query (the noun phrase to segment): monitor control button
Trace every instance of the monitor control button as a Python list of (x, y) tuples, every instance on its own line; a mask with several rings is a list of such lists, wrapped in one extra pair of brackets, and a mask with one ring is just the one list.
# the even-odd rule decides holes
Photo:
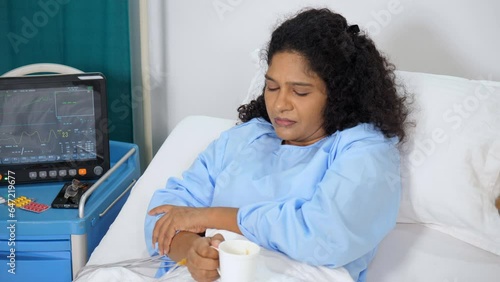
[(95, 166), (93, 172), (94, 170), (94, 174), (99, 176), (100, 175), (103, 173), (103, 168), (100, 166)]
[(49, 175), (52, 179), (53, 178), (57, 177), (57, 171), (56, 170), (53, 170), (49, 171)]
[(61, 177), (65, 177), (67, 175), (67, 171), (65, 170), (59, 170), (59, 176)]
[(47, 176), (47, 171), (40, 171), (39, 173), (39, 177), (42, 178), (46, 178)]
[(37, 177), (37, 172), (29, 172), (29, 178), (32, 179), (36, 179)]
[(69, 168), (68, 173), (70, 176), (75, 176), (77, 173), (76, 169), (70, 169)]
[(85, 168), (82, 168), (78, 169), (78, 174), (81, 176), (83, 176), (87, 174), (87, 170)]

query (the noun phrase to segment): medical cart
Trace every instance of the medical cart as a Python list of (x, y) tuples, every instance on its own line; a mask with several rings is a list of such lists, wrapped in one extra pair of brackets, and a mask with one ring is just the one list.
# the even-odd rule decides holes
[[(0, 205), (0, 221), (3, 225), (0, 229), (0, 281), (36, 281), (67, 282), (72, 280), (80, 268), (84, 266), (93, 250), (99, 243), (116, 217), (127, 198), (130, 190), (140, 176), (140, 169), (138, 147), (134, 144), (110, 141), (111, 169), (89, 188), (80, 201), (79, 209), (61, 209), (51, 208), (40, 213), (16, 209), (13, 218), (7, 204)], [(63, 182), (50, 183), (15, 185), (15, 191), (16, 197), (23, 196), (30, 198), (39, 203), (50, 205), (61, 189)], [(0, 187), (0, 195), (7, 199), (7, 187)]]

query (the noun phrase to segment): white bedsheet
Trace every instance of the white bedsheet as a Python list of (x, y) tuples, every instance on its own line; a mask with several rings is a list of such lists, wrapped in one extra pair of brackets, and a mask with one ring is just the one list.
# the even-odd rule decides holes
[[(285, 256), (275, 252), (263, 250), (260, 256), (260, 260), (257, 265), (257, 269), (255, 282), (295, 282), (312, 281), (345, 282), (354, 282), (348, 272), (344, 268), (334, 269), (329, 269), (325, 267), (314, 267), (292, 261)], [(97, 269), (77, 278), (74, 282), (93, 282), (97, 281), (118, 282), (126, 281), (163, 282), (171, 281), (180, 282), (194, 282), (189, 272), (186, 267), (180, 267), (169, 273), (159, 278), (154, 278), (141, 275), (127, 268), (121, 267), (107, 268)]]
[[(467, 282), (471, 281), (492, 282), (500, 282), (500, 257), (470, 245), (426, 226), (413, 224), (399, 224), (381, 244), (377, 255), (369, 268), (367, 277), (369, 282)], [(167, 178), (173, 175), (178, 176), (192, 163), (196, 155), (200, 152), (225, 129), (235, 124), (235, 121), (210, 117), (192, 116), (183, 120), (169, 136), (141, 178), (137, 182), (121, 212), (89, 259), (88, 264), (102, 264), (148, 257), (144, 237), (143, 226), (148, 204), (152, 194), (155, 190), (165, 185)], [(152, 268), (145, 268), (138, 271), (152, 277), (157, 270)], [(118, 281), (135, 281), (133, 280), (114, 280)], [(108, 278), (102, 281), (113, 281)]]
[[(334, 269), (323, 267), (316, 267), (295, 261), (280, 253), (262, 249), (259, 255), (255, 282), (290, 282), (313, 281), (344, 282), (354, 282), (346, 269), (342, 267)], [(109, 282), (118, 281), (136, 281), (159, 282), (175, 281), (176, 282), (194, 282), (186, 267), (179, 267), (159, 278), (150, 277), (136, 273), (137, 269), (132, 270), (124, 267), (106, 268), (96, 269), (85, 272), (76, 279), (75, 282), (84, 282), (105, 281)], [(212, 236), (220, 232), (226, 240), (235, 239), (246, 239), (242, 236), (228, 231), (208, 230), (206, 236)]]
[(396, 228), (380, 244), (378, 252), (368, 269), (367, 276), (367, 282), (475, 282), (500, 282), (500, 256), (483, 250), (434, 229), (418, 224), (397, 224)]
[[(325, 267), (313, 267), (291, 261), (286, 257), (275, 252), (265, 250), (260, 254), (261, 258), (257, 265), (257, 270), (255, 282), (295, 282), (312, 281), (345, 282), (354, 282), (349, 274), (344, 268), (336, 269), (329, 269)], [(180, 267), (169, 273), (159, 278), (155, 278), (141, 275), (125, 267), (113, 267), (109, 268), (96, 269), (77, 278), (74, 282), (93, 282), (97, 281), (118, 282), (126, 281), (135, 282), (139, 281), (144, 282), (167, 282), (171, 281), (180, 282), (194, 282), (189, 272), (186, 267)]]

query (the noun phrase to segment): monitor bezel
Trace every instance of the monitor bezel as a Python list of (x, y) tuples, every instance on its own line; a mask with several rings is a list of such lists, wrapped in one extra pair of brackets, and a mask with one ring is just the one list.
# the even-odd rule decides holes
[[(63, 181), (69, 181), (74, 178), (84, 180), (93, 180), (97, 179), (110, 169), (110, 157), (108, 123), (106, 83), (106, 77), (101, 73), (97, 72), (93, 73), (63, 74), (54, 74), (32, 75), (20, 77), (0, 77), (0, 90), (29, 89), (36, 87), (41, 88), (58, 88), (69, 87), (78, 85), (93, 86), (95, 120), (96, 142), (96, 159), (84, 160), (59, 161), (39, 163), (15, 164), (0, 164), (0, 186), (8, 185), (7, 173), (15, 176), (16, 183), (33, 183)], [(55, 170), (57, 171), (66, 169), (85, 169), (89, 172), (83, 176), (78, 174), (75, 176), (68, 175), (62, 176), (31, 179), (29, 176), (29, 171)], [(102, 172), (97, 176), (92, 169), (98, 166), (102, 167)]]

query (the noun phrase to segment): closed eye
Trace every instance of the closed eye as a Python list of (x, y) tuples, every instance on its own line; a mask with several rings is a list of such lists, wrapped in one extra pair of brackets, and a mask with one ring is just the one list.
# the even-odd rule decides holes
[(267, 89), (267, 90), (273, 92), (271, 91), (275, 91), (279, 90), (279, 87), (272, 88), (268, 86)]
[(302, 93), (294, 91), (297, 96), (306, 96), (310, 93), (308, 92)]

